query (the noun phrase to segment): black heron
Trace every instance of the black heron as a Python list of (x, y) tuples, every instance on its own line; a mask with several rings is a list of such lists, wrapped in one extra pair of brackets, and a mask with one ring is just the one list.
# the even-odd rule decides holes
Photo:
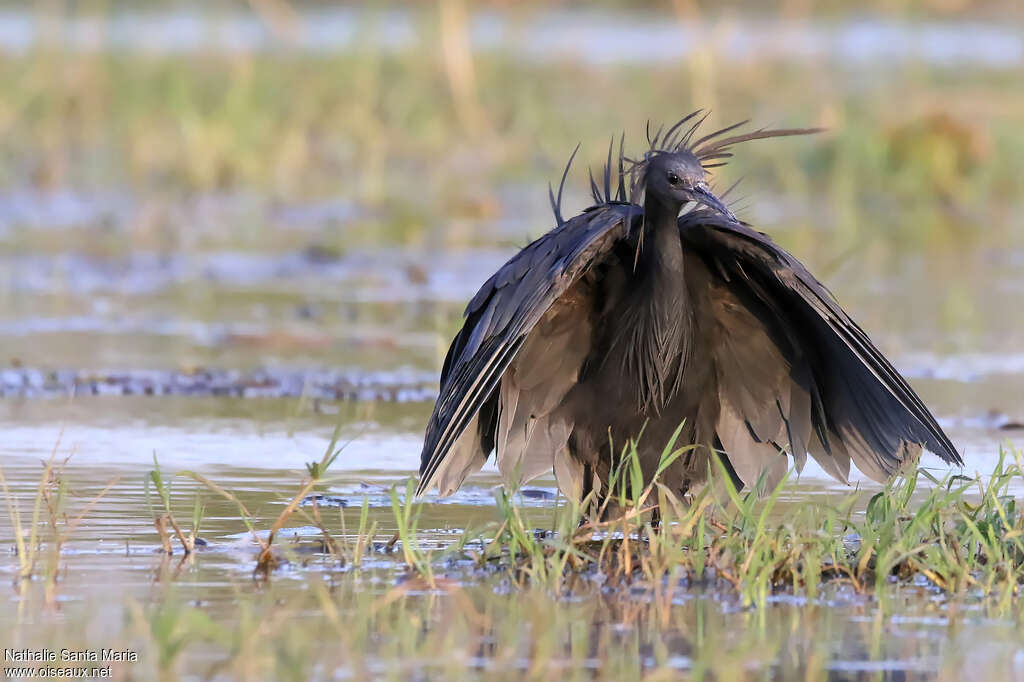
[(648, 134), (650, 149), (638, 160), (624, 158), (620, 139), (617, 168), (613, 168), (611, 145), (601, 187), (590, 177), (595, 205), (566, 221), (559, 210), (568, 163), (556, 198), (550, 193), (557, 227), (522, 249), (484, 283), (465, 309), (465, 323), (452, 342), (443, 365), (439, 395), (426, 430), (417, 495), (437, 486), (442, 495), (450, 494), (494, 452), (505, 482), (515, 486), (552, 470), (564, 494), (578, 500), (592, 491), (601, 499), (625, 443), (634, 439), (645, 479), (653, 477), (665, 445), (682, 424), (676, 443), (694, 445), (661, 474), (661, 482), (683, 495), (706, 482), (715, 454), (736, 484), (774, 486), (788, 470), (790, 456), (801, 471), (809, 453), (833, 477), (847, 482), (851, 460), (867, 476), (881, 483), (917, 460), (923, 446), (947, 463), (963, 464), (959, 453), (916, 393), (827, 290), (797, 259), (735, 216), (708, 187), (708, 169), (725, 164), (734, 145), (748, 140), (816, 132), (808, 129), (736, 131), (745, 122), (701, 136), (697, 132), (704, 117), (694, 112), (663, 133)]

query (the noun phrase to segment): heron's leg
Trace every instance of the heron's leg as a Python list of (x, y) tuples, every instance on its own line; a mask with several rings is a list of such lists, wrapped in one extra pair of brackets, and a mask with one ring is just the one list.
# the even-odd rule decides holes
[(583, 468), (583, 479), (581, 493), (581, 501), (585, 502), (586, 507), (581, 510), (582, 514), (579, 523), (580, 528), (587, 523), (592, 515), (592, 511), (600, 507), (600, 501), (596, 497), (591, 495), (594, 491), (593, 481), (594, 477), (592, 466), (588, 463), (584, 463)]
[[(584, 480), (582, 488), (582, 500), (590, 499), (585, 508), (579, 525), (582, 526), (591, 521), (604, 522), (616, 518), (622, 511), (617, 503), (608, 500), (605, 492), (600, 483), (601, 479), (595, 472), (595, 468), (588, 464), (584, 464)], [(598, 482), (595, 487), (595, 478)]]

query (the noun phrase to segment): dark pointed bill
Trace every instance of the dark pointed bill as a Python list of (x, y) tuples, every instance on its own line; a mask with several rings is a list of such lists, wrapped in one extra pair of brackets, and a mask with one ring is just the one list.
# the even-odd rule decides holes
[(695, 185), (691, 191), (695, 201), (708, 207), (720, 213), (731, 221), (738, 222), (737, 218), (719, 198), (715, 196), (706, 183), (700, 182)]

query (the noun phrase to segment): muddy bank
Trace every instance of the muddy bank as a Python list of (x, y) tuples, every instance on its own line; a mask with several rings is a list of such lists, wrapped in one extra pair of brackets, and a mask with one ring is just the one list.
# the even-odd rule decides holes
[(374, 372), (355, 370), (265, 369), (246, 371), (220, 369), (92, 371), (82, 370), (64, 370), (46, 371), (34, 368), (14, 367), (0, 370), (0, 397), (51, 398), (74, 395), (113, 396), (176, 396), (262, 398), (297, 398), (303, 396), (312, 399), (338, 401), (427, 401), (436, 398), (436, 379), (432, 373), (403, 370), (388, 372)]

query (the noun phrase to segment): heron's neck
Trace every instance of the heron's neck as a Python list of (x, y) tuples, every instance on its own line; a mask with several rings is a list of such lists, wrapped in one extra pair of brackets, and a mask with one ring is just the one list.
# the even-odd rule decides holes
[(633, 366), (639, 369), (638, 381), (640, 405), (658, 412), (677, 391), (690, 345), (691, 325), (685, 324), (689, 314), (688, 293), (684, 276), (684, 259), (677, 221), (678, 207), (662, 206), (649, 201), (645, 207), (643, 240), (636, 264), (637, 287), (634, 292), (635, 307), (630, 308), (627, 325), (632, 331)]
[(644, 229), (643, 242), (638, 261), (638, 268), (642, 268), (641, 272), (649, 273), (659, 285), (665, 284), (665, 294), (671, 296), (679, 296), (679, 291), (672, 291), (674, 283), (683, 286), (683, 257), (678, 225), (679, 206), (667, 205), (650, 196), (645, 203), (644, 214)]

